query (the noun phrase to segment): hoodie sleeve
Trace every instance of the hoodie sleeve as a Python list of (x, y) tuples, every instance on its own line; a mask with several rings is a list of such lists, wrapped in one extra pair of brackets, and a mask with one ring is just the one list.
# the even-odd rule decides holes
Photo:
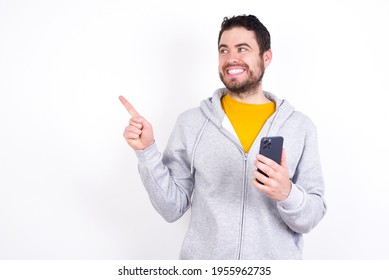
[(190, 206), (191, 197), (194, 183), (192, 175), (190, 171), (190, 161), (188, 155), (188, 151), (182, 138), (184, 134), (180, 128), (179, 121), (170, 137), (167, 147), (162, 155), (159, 151), (155, 143), (146, 149), (141, 151), (135, 151), (138, 158), (138, 169), (143, 183), (147, 191), (152, 204), (162, 217), (169, 222), (173, 222), (179, 219), (186, 211)]
[(279, 213), (288, 226), (294, 231), (300, 233), (307, 233), (316, 226), (326, 213), (326, 204), (324, 198), (324, 185), (317, 143), (316, 127), (312, 124), (305, 137), (304, 146), (301, 157), (292, 180), (292, 189), (287, 199), (278, 203)]

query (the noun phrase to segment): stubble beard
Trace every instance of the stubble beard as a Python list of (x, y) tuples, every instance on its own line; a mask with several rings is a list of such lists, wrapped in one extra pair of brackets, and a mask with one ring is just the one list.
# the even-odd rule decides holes
[[(248, 65), (242, 65), (246, 69), (248, 69), (248, 75), (247, 79), (241, 82), (237, 82), (234, 78), (232, 80), (228, 81), (225, 80), (222, 73), (220, 71), (219, 74), (220, 78), (223, 83), (229, 91), (230, 94), (243, 98), (257, 93), (262, 81), (263, 75), (264, 77), (265, 69), (262, 61), (259, 66), (259, 72), (255, 73), (254, 71), (249, 69)], [(232, 65), (226, 65), (222, 68), (226, 68)]]

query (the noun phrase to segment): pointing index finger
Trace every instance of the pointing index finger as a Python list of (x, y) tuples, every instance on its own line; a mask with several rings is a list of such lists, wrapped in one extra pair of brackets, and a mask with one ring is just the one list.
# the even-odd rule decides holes
[(134, 117), (140, 116), (140, 115), (135, 109), (132, 105), (132, 104), (127, 101), (123, 96), (119, 96), (119, 99), (121, 102), (125, 107), (131, 116)]

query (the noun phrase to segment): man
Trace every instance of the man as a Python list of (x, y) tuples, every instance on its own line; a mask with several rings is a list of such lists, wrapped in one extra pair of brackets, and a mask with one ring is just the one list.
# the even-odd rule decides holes
[[(191, 206), (191, 220), (180, 254), (180, 259), (302, 259), (303, 234), (308, 232), (319, 223), (326, 211), (323, 180), (320, 166), (315, 127), (308, 117), (294, 110), (289, 103), (262, 89), (262, 78), (271, 61), (270, 34), (264, 25), (253, 15), (242, 15), (223, 19), (218, 41), (220, 78), (226, 87), (215, 92), (212, 97), (202, 101), (200, 107), (189, 110), (180, 115), (162, 156), (157, 148), (151, 124), (136, 111), (131, 104), (122, 97), (120, 99), (132, 117), (124, 133), (124, 138), (135, 151), (139, 161), (139, 172), (154, 207), (168, 222), (176, 222)], [(265, 136), (282, 136), (285, 142), (280, 165), (258, 153), (260, 139)], [(268, 176), (256, 171), (259, 169)]]

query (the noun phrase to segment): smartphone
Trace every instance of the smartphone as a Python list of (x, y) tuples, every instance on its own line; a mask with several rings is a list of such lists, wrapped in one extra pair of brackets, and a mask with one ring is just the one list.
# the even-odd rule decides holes
[[(283, 145), (283, 140), (284, 140), (282, 136), (275, 136), (271, 137), (263, 137), (261, 140), (259, 153), (265, 156), (266, 157), (271, 159), (279, 164), (281, 163), (281, 157)], [(267, 177), (268, 177), (265, 173), (258, 169), (259, 172)], [(259, 183), (263, 184), (262, 182), (258, 181)]]

